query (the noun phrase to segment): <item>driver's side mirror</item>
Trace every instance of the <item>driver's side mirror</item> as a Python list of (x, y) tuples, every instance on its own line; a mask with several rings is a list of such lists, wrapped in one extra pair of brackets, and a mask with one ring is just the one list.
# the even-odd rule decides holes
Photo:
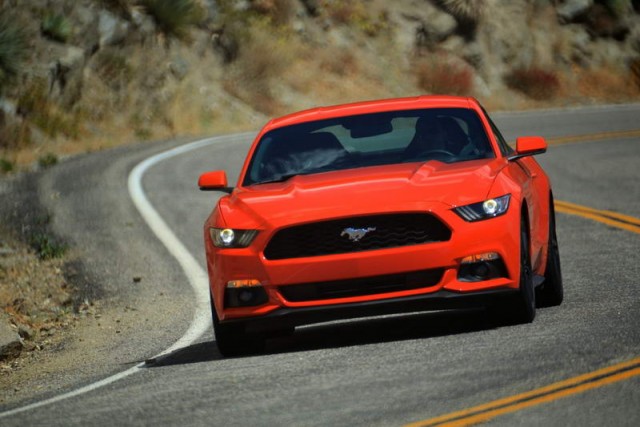
[(543, 137), (537, 136), (525, 136), (523, 137), (518, 137), (516, 141), (516, 152), (512, 155), (508, 157), (509, 161), (513, 161), (523, 157), (539, 154), (546, 152), (547, 148), (547, 144)]
[(233, 191), (233, 187), (228, 187), (228, 183), (226, 173), (225, 171), (213, 171), (204, 173), (199, 177), (198, 184), (200, 190), (205, 191), (220, 191), (230, 193)]

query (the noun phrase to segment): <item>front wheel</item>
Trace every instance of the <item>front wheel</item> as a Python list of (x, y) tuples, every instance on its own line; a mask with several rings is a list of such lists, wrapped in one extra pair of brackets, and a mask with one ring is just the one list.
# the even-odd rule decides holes
[(241, 322), (225, 323), (221, 323), (218, 318), (212, 298), (211, 300), (211, 306), (213, 326), (215, 337), (217, 347), (221, 354), (226, 357), (240, 356), (258, 353), (262, 352), (265, 347), (265, 339), (261, 335), (255, 334), (248, 334), (245, 329), (245, 324)]
[(520, 231), (520, 265), (519, 290), (517, 294), (505, 301), (500, 301), (501, 304), (497, 307), (494, 314), (496, 314), (500, 323), (509, 324), (531, 323), (534, 319), (536, 314), (536, 295), (533, 283), (533, 275), (530, 257), (529, 231), (526, 219), (522, 217)]
[(543, 285), (538, 289), (538, 297), (539, 305), (543, 307), (547, 307), (560, 305), (563, 300), (563, 284), (560, 261), (559, 250), (556, 233), (555, 214), (553, 207), (553, 201), (552, 199), (550, 210), (549, 229), (548, 248), (548, 252)]

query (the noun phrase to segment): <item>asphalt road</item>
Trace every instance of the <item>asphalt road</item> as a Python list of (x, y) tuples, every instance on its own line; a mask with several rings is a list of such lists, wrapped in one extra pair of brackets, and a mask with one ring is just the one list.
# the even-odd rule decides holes
[[(558, 215), (557, 224), (565, 284), (565, 303), (559, 307), (540, 309), (533, 324), (496, 328), (487, 322), (482, 312), (432, 313), (350, 321), (299, 328), (292, 337), (270, 342), (266, 355), (224, 360), (217, 352), (211, 330), (194, 343), (125, 378), (84, 394), (0, 419), (2, 425), (250, 425), (401, 425), (453, 412), (537, 388), (640, 356), (640, 235), (575, 216)], [(188, 304), (191, 291), (176, 264), (135, 215), (120, 176), (108, 192), (98, 184), (77, 203), (77, 212), (67, 211), (72, 217), (95, 205), (119, 206), (113, 215), (132, 216), (125, 232), (116, 223), (103, 227), (102, 242), (126, 234), (125, 241), (140, 242), (133, 251), (125, 243), (106, 250), (123, 264), (124, 275), (136, 269), (128, 265), (143, 262), (159, 289), (167, 289), (175, 303), (143, 300), (150, 291), (128, 292), (139, 304), (173, 311), (154, 324), (142, 323), (129, 334), (138, 345), (121, 345), (103, 356), (113, 359), (141, 360), (170, 345), (187, 327), (194, 304)], [(640, 217), (640, 141), (636, 138), (557, 145), (538, 158), (551, 177), (557, 199)], [(215, 201), (215, 193), (200, 193), (196, 185), (198, 175), (206, 170), (226, 169), (233, 183), (250, 142), (246, 136), (230, 138), (161, 162), (146, 172), (142, 183), (149, 200), (190, 253), (203, 265), (202, 223)], [(598, 425), (640, 426), (640, 376), (636, 377), (494, 418), (490, 425)], [(518, 134), (554, 137), (637, 129), (640, 105), (507, 114), (494, 116), (509, 140)], [(74, 163), (95, 162), (84, 170), (88, 179), (106, 183), (100, 175), (115, 170), (103, 164), (116, 164), (123, 174), (138, 161), (165, 146), (150, 146), (81, 158)], [(117, 365), (107, 363), (105, 369), (94, 368), (92, 378), (117, 372)], [(86, 375), (76, 377), (76, 383), (91, 383)], [(89, 266), (99, 270), (100, 261), (93, 258)], [(64, 167), (50, 179), (61, 181)], [(84, 242), (81, 231), (73, 241)]]

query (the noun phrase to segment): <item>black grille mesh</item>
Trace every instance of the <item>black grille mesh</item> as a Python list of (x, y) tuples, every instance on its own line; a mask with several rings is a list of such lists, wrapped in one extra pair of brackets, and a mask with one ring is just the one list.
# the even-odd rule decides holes
[[(267, 259), (275, 260), (347, 253), (414, 245), (449, 240), (452, 232), (440, 221), (432, 215), (421, 213), (417, 214), (408, 213), (406, 214), (393, 214), (347, 218), (301, 225), (280, 230), (272, 238), (265, 249), (264, 254)], [(368, 230), (357, 242), (349, 238), (348, 229), (355, 230)]]
[(356, 279), (337, 281), (312, 283), (280, 286), (279, 291), (286, 300), (293, 302), (300, 302), (353, 297), (373, 295), (424, 288), (437, 285), (443, 276), (444, 269), (434, 269), (407, 273)]

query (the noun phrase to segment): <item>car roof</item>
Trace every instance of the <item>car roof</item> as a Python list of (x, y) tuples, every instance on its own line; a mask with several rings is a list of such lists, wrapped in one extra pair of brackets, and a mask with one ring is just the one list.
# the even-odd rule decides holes
[(430, 108), (466, 108), (479, 109), (479, 104), (474, 98), (466, 97), (435, 95), (424, 95), (415, 97), (397, 98), (351, 103), (325, 107), (319, 107), (298, 112), (273, 119), (265, 125), (263, 132), (273, 129), (300, 123), (347, 116), (389, 111), (412, 110)]

